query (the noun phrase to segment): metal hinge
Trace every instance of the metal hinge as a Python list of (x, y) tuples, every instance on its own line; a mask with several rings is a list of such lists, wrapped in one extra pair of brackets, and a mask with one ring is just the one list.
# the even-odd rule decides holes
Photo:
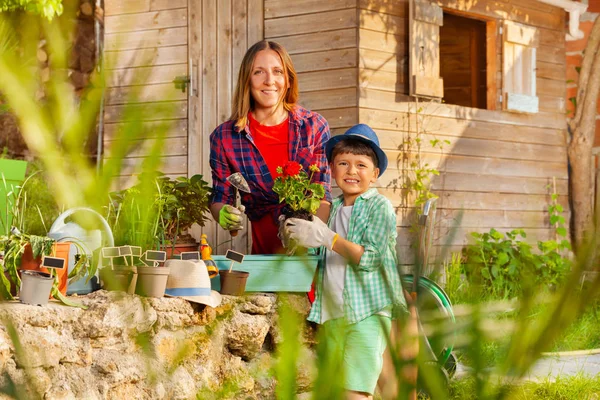
[(502, 35), (503, 33), (503, 26), (499, 26), (499, 34)]
[(191, 80), (190, 75), (182, 75), (180, 76), (176, 76), (174, 80), (172, 81), (174, 84), (176, 89), (181, 89), (185, 94), (187, 86), (190, 84)]

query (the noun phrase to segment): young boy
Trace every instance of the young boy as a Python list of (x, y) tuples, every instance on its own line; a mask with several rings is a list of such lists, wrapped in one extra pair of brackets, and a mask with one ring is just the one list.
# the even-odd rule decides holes
[(333, 137), (326, 143), (326, 154), (331, 167), (332, 175), (343, 194), (333, 200), (328, 226), (317, 217), (310, 221), (289, 218), (284, 224), (284, 234), (305, 247), (325, 247), (325, 264), (319, 268), (316, 287), (316, 297), (307, 320), (321, 324), (327, 357), (338, 357), (342, 363), (344, 376), (344, 387), (350, 399), (372, 398), (382, 367), (382, 356), (386, 348), (391, 329), (391, 314), (407, 310), (397, 268), (396, 241), (396, 218), (391, 203), (375, 189), (370, 187), (385, 170), (388, 162), (385, 153), (380, 149), (377, 134), (366, 124), (358, 124), (349, 129), (345, 134)]

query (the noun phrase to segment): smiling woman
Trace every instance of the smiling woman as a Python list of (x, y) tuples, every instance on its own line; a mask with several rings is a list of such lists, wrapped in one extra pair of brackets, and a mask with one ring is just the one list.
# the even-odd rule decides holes
[[(312, 165), (317, 167), (312, 181), (325, 187), (325, 198), (321, 202), (317, 215), (326, 222), (331, 201), (330, 186), (330, 172), (324, 148), (325, 144), (330, 137), (329, 125), (321, 115), (298, 106), (298, 82), (291, 58), (282, 46), (273, 41), (260, 41), (248, 49), (241, 63), (230, 119), (216, 128), (210, 136), (210, 163), (213, 181), (213, 193), (211, 212), (222, 228), (231, 231), (241, 230), (241, 213), (245, 212), (252, 224), (252, 254), (283, 253), (282, 245), (278, 237), (278, 218), (284, 205), (280, 204), (278, 196), (273, 191), (273, 185), (277, 175), (277, 167), (291, 161), (298, 162), (307, 172)], [(226, 177), (239, 171), (249, 184), (250, 193), (243, 193), (241, 197), (242, 206), (235, 208), (235, 192)]]

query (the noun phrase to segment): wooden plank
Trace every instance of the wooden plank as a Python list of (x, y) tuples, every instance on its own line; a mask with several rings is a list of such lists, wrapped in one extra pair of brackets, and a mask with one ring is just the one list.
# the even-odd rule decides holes
[[(140, 130), (140, 137), (149, 138), (157, 137), (157, 135), (164, 135), (165, 138), (178, 137), (187, 137), (188, 129), (187, 119), (179, 119), (175, 120), (168, 120), (156, 122), (144, 122), (136, 124), (134, 126)], [(131, 125), (127, 123), (111, 123), (104, 125), (104, 140), (107, 141), (115, 140), (123, 136), (126, 130), (131, 128)]]
[(342, 108), (322, 110), (312, 110), (317, 112), (323, 116), (328, 122), (330, 128), (348, 128), (358, 123), (358, 110), (355, 106), (351, 108)]
[(498, 31), (497, 23), (494, 21), (486, 21), (486, 86), (487, 84), (486, 93), (486, 97), (487, 109), (491, 110), (495, 110), (500, 107), (496, 107), (498, 96), (498, 89), (496, 77), (501, 58), (496, 56), (496, 49), (499, 44)]
[(364, 29), (359, 29), (359, 48), (372, 50), (395, 54), (404, 54), (406, 51), (406, 36), (402, 35), (396, 35)]
[(517, 211), (495, 210), (470, 210), (444, 210), (442, 218), (438, 218), (438, 222), (441, 227), (456, 228), (464, 229), (467, 228), (484, 228), (488, 227), (503, 228), (533, 228), (546, 227), (550, 229), (548, 213), (545, 211), (541, 212), (537, 211)]
[(265, 38), (264, 13), (264, 0), (248, 0), (248, 24), (247, 28), (248, 44), (251, 45)]
[(408, 24), (406, 18), (369, 10), (359, 9), (359, 16), (360, 28), (389, 34), (398, 35), (404, 38), (408, 38)]
[(109, 87), (138, 85), (147, 84), (170, 83), (178, 76), (187, 74), (187, 63), (185, 64), (176, 64), (146, 67), (106, 70), (106, 86)]
[(180, 89), (176, 89), (172, 83), (167, 83), (165, 84), (161, 84), (137, 86), (121, 87), (110, 88), (105, 91), (105, 104), (110, 105), (133, 103), (141, 103), (165, 101), (186, 100), (188, 95)]
[[(509, 124), (521, 126), (527, 126), (551, 128), (561, 130), (566, 128), (566, 121), (564, 115), (563, 117), (546, 113), (531, 114), (524, 114), (508, 113), (500, 111), (471, 108), (433, 102), (421, 102), (420, 105), (422, 109), (420, 115), (431, 115), (462, 119)], [(393, 93), (369, 89), (365, 89), (360, 92), (361, 100), (361, 105), (364, 98), (366, 108), (398, 112), (402, 113), (416, 110), (415, 103), (413, 102), (398, 101)], [(364, 110), (367, 114), (372, 110)], [(399, 129), (390, 127), (386, 129)]]
[(509, 20), (528, 25), (561, 31), (564, 31), (564, 20), (559, 13), (549, 13), (542, 11), (529, 9), (524, 10), (520, 7), (509, 4), (499, 1), (488, 0), (484, 2), (474, 2), (466, 0), (436, 0), (436, 3), (444, 8), (466, 12), (496, 19)]
[(547, 79), (538, 77), (536, 80), (537, 91), (538, 95), (562, 96), (566, 96), (566, 79), (560, 80)]
[(188, 0), (151, 0), (150, 7), (150, 11), (160, 10), (173, 9), (182, 8), (186, 8), (188, 5)]
[[(551, 196), (548, 190), (548, 194), (535, 194), (505, 193), (501, 195), (497, 193), (475, 192), (465, 192), (449, 190), (441, 190), (433, 193), (438, 196), (438, 207), (447, 210), (495, 210), (518, 211), (547, 211), (551, 203)], [(411, 193), (400, 201), (397, 192), (392, 189), (381, 188), (377, 190), (383, 195), (394, 200), (392, 204), (396, 207), (406, 204), (414, 204), (415, 198), (414, 193)], [(568, 196), (563, 195), (558, 197), (559, 204), (568, 209)]]
[(220, 0), (217, 9), (217, 41), (219, 44), (217, 58), (218, 71), (217, 78), (217, 124), (224, 122), (228, 119), (231, 114), (232, 89), (232, 75), (233, 71), (231, 70), (232, 60), (232, 4), (231, 0)]
[[(157, 160), (156, 168), (160, 171), (172, 177), (181, 176), (185, 176), (187, 169), (187, 156), (176, 156), (172, 157), (162, 157)], [(144, 159), (145, 158), (125, 158), (122, 164), (122, 168), (120, 172), (121, 176), (125, 178), (120, 180), (122, 185), (129, 185), (127, 187), (133, 185), (137, 182), (137, 176), (141, 170), (141, 165)]]
[(359, 0), (358, 4), (359, 8), (376, 12), (381, 13), (402, 17), (408, 17), (408, 0)]
[[(552, 182), (552, 177), (534, 178), (522, 178), (516, 179), (510, 176), (493, 176), (481, 174), (473, 174), (445, 172), (443, 177), (432, 179), (432, 190), (450, 190), (476, 192), (507, 193), (544, 194), (548, 194), (548, 187)], [(557, 179), (557, 193), (561, 195), (568, 195), (568, 183), (567, 179)]]
[(563, 46), (562, 48), (556, 47), (544, 46), (540, 45), (536, 50), (537, 62), (541, 61), (551, 63), (562, 65), (566, 65), (566, 59), (565, 50)]
[(538, 60), (536, 66), (536, 73), (538, 78), (542, 78), (554, 80), (558, 80), (564, 82), (566, 74), (566, 69), (563, 64), (550, 63)]
[(300, 95), (299, 103), (304, 107), (308, 109), (320, 109), (318, 110), (337, 108), (355, 107), (358, 106), (356, 88), (345, 88), (343, 89), (332, 89), (302, 93)]
[[(461, 247), (473, 242), (471, 232), (488, 233), (493, 228), (504, 234), (514, 229), (519, 229), (519, 226), (500, 228), (492, 226), (484, 227), (453, 228), (443, 227), (438, 228), (435, 235), (434, 244), (443, 243), (444, 246), (451, 246), (454, 248)], [(534, 244), (538, 241), (545, 241), (555, 238), (554, 230), (537, 226), (536, 228), (526, 228), (527, 238), (520, 238), (521, 241)], [(404, 247), (408, 247), (414, 240), (407, 228), (400, 228), (399, 233), (398, 244)], [(403, 232), (407, 232), (405, 236)]]
[(112, 150), (116, 147), (126, 147), (131, 150), (127, 153), (127, 158), (132, 158), (147, 157), (151, 152), (152, 147), (158, 142), (163, 149), (160, 156), (187, 156), (187, 137), (176, 137), (178, 138), (154, 139), (148, 139), (132, 141), (120, 140), (110, 141), (110, 146), (106, 148), (104, 154), (107, 159), (112, 158), (114, 151)]
[(296, 54), (352, 47), (356, 47), (357, 39), (357, 30), (353, 28), (347, 29), (298, 35), (277, 38), (277, 42), (281, 44), (287, 50), (289, 54)]
[[(346, 28), (353, 28), (357, 27), (357, 13), (355, 9), (340, 10), (279, 18), (266, 20), (264, 24), (264, 32), (266, 38), (273, 38), (292, 35), (343, 29)], [(327, 21), (327, 24), (315, 23), (315, 21)]]
[(207, 173), (211, 170), (209, 163), (209, 153), (210, 145), (208, 133), (213, 131), (218, 124), (217, 108), (214, 106), (218, 95), (218, 61), (217, 56), (218, 52), (217, 33), (218, 26), (217, 19), (218, 5), (216, 0), (204, 0), (202, 12), (202, 90), (201, 94), (202, 104), (203, 125), (201, 131), (201, 144), (202, 154), (197, 155), (201, 158), (201, 169), (202, 173)]
[(298, 76), (299, 89), (303, 93), (320, 90), (345, 88), (357, 86), (357, 76), (358, 72), (356, 68), (345, 68), (343, 69), (299, 73)]
[(476, 121), (457, 118), (440, 117), (433, 115), (422, 116), (414, 113), (414, 109), (409, 117), (392, 112), (377, 110), (369, 110), (361, 114), (361, 122), (368, 123), (378, 132), (385, 130), (397, 131), (401, 135), (400, 131), (416, 131), (417, 115), (419, 119), (420, 129), (428, 135), (441, 135), (471, 138), (475, 138), (524, 143), (532, 143), (566, 147), (566, 130), (555, 130), (530, 126), (519, 126), (483, 121)]
[(187, 26), (187, 8), (180, 9), (129, 14), (109, 16), (105, 17), (105, 34), (124, 32), (129, 32), (153, 29), (172, 28), (172, 27)]
[(138, 13), (150, 11), (150, 0), (131, 0), (127, 1), (117, 0), (105, 0), (104, 9), (104, 15), (107, 16), (117, 15), (131, 13)]
[(367, 49), (361, 49), (359, 51), (359, 67), (361, 68), (379, 71), (384, 71), (398, 74), (398, 76), (407, 76), (408, 72), (408, 58), (402, 53), (393, 54)]
[(361, 83), (359, 87), (364, 88), (386, 91), (407, 95), (408, 91), (408, 88), (406, 84), (406, 76), (403, 74), (398, 74), (385, 71), (377, 70), (361, 69), (360, 74)]
[(187, 62), (188, 47), (184, 45), (182, 46), (162, 47), (154, 48), (108, 52), (105, 53), (105, 65), (107, 69), (113, 69), (139, 67), (174, 64), (182, 64)]
[(106, 51), (130, 50), (135, 49), (155, 47), (163, 47), (181, 45), (187, 45), (187, 27), (172, 28), (149, 30), (136, 32), (124, 33), (106, 34), (104, 43)]
[(265, 20), (289, 16), (304, 14), (310, 14), (356, 7), (356, 0), (330, 0), (326, 1), (318, 0), (296, 0), (292, 2), (283, 0), (264, 0), (264, 14)]
[[(458, 155), (478, 157), (489, 157), (506, 159), (540, 161), (557, 162), (562, 162), (566, 163), (567, 159), (566, 147), (558, 146), (551, 146), (540, 144), (519, 143), (494, 140), (484, 140), (475, 138), (435, 135), (422, 135), (420, 145), (421, 151), (434, 153)], [(381, 147), (386, 150), (395, 150), (400, 148), (407, 150), (403, 143), (405, 134), (394, 131), (389, 131), (377, 130)], [(432, 145), (431, 140), (436, 140), (435, 146)]]
[(548, 96), (544, 95), (539, 95), (539, 109), (542, 111), (556, 113), (564, 115), (565, 111), (565, 97)]
[[(435, 193), (442, 193), (446, 191), (465, 192), (467, 196), (474, 193), (489, 193), (501, 197), (507, 194), (532, 195), (541, 195), (548, 196), (550, 192), (549, 187), (552, 183), (552, 178), (521, 178), (517, 180), (513, 177), (496, 176), (492, 176), (480, 174), (465, 174), (446, 172), (443, 175), (432, 177), (430, 189)], [(394, 170), (385, 173), (378, 181), (379, 190), (385, 190), (386, 197), (396, 205), (401, 204), (407, 198), (404, 192), (400, 187), (400, 181), (403, 176), (402, 171)], [(568, 196), (568, 179), (556, 179), (557, 193), (562, 196)]]
[[(556, 160), (555, 162), (506, 159), (487, 157), (477, 157), (447, 154), (449, 155), (443, 155), (431, 153), (421, 153), (421, 159), (422, 165), (428, 164), (428, 167), (437, 169), (440, 173), (444, 172), (463, 173), (468, 174), (476, 172), (485, 175), (541, 178), (547, 178), (568, 179), (568, 174), (566, 160)], [(403, 152), (388, 150), (386, 153), (391, 164), (396, 164), (394, 160), (401, 160), (406, 156)], [(390, 171), (394, 170), (395, 166), (389, 166)], [(411, 161), (415, 155), (409, 154)]]
[(187, 118), (187, 101), (177, 101), (175, 102), (147, 103), (141, 104), (105, 106), (104, 123), (113, 123), (133, 120), (142, 121), (146, 121)]
[[(554, 47), (564, 49), (566, 41), (565, 32), (564, 30), (554, 30), (538, 27), (539, 37), (539, 45), (546, 46)], [(539, 1), (536, 1), (536, 3), (541, 5)]]
[(237, 79), (241, 63), (246, 51), (250, 46), (247, 41), (246, 27), (247, 23), (247, 0), (233, 0), (232, 5), (232, 42), (232, 70), (235, 78), (234, 82), (237, 82)]
[(318, 52), (301, 54), (297, 54), (291, 57), (295, 68), (298, 73), (302, 72), (315, 71), (353, 67), (356, 67), (357, 55), (357, 49), (350, 49), (332, 50), (324, 52)]

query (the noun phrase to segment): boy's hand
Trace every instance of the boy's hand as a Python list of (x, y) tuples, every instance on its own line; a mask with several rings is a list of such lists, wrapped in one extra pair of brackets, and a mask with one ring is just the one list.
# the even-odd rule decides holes
[(294, 218), (287, 219), (285, 222), (284, 235), (290, 239), (294, 240), (301, 246), (309, 248), (324, 246), (331, 250), (333, 245), (334, 238), (336, 235), (321, 219), (315, 216), (312, 221)]
[(219, 212), (219, 224), (223, 229), (228, 230), (238, 230), (243, 229), (241, 221), (241, 210), (230, 205), (224, 205)]

